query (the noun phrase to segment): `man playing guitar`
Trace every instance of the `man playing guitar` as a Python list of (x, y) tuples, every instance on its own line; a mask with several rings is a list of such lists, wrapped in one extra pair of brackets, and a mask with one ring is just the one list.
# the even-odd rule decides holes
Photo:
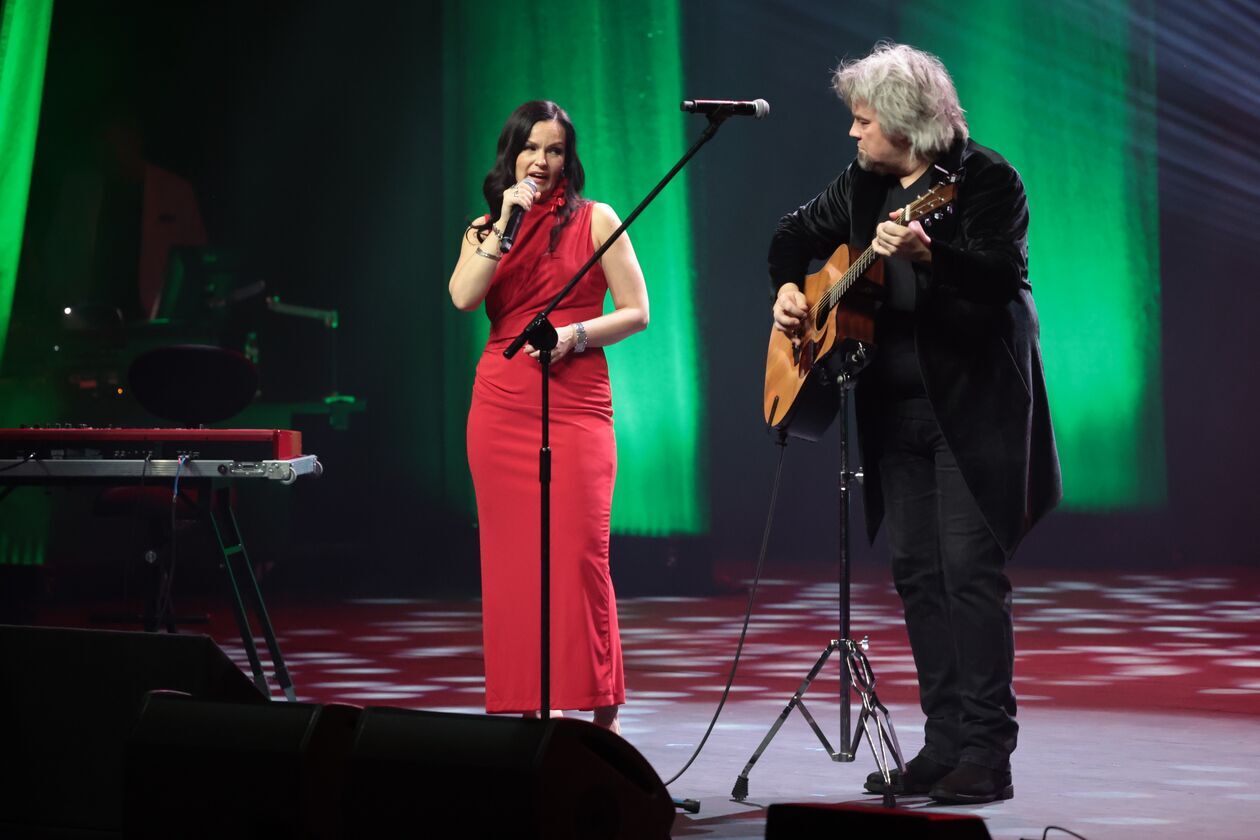
[[(1027, 271), (1028, 204), (1019, 174), (1001, 155), (971, 141), (954, 85), (940, 59), (908, 46), (883, 43), (862, 60), (845, 63), (834, 73), (834, 88), (852, 113), (858, 158), (816, 197), (780, 220), (769, 250), (769, 271), (775, 288), (774, 327), (798, 344), (808, 336), (812, 306), (802, 281), (812, 259), (825, 259), (841, 245), (869, 246), (883, 264), (884, 297), (875, 310), (875, 357), (855, 387), (857, 421), (864, 468), (868, 536), (886, 521), (894, 582), (902, 600), (926, 719), (924, 748), (893, 780), (895, 794), (926, 794), (944, 803), (978, 803), (1012, 797), (1010, 760), (1017, 738), (1011, 586), (1003, 568), (1023, 536), (1061, 498), (1061, 481), (1039, 351), (1039, 327)], [(902, 209), (947, 179), (954, 182), (950, 204), (906, 225)], [(884, 781), (878, 772), (867, 778), (867, 791), (884, 793)]]

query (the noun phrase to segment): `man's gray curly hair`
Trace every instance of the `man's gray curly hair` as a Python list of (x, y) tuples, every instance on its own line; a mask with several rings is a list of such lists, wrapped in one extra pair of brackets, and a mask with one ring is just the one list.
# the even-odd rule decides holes
[(855, 103), (863, 103), (874, 109), (883, 132), (890, 137), (901, 137), (909, 142), (911, 155), (922, 160), (931, 160), (941, 155), (957, 140), (967, 140), (969, 132), (953, 81), (943, 64), (936, 56), (902, 44), (879, 42), (869, 56), (862, 59), (844, 62), (833, 73), (833, 88), (851, 110)]

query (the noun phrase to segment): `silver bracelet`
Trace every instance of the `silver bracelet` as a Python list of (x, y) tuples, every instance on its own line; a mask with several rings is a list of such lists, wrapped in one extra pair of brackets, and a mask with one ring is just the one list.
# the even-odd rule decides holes
[(478, 245), (475, 250), (476, 255), (483, 257), (492, 261), (497, 262), (501, 260), (501, 255), (497, 255), (484, 250)]
[(578, 353), (584, 352), (587, 347), (588, 341), (588, 336), (583, 322), (576, 322), (574, 325), (575, 334), (576, 338), (573, 352)]
[(497, 225), (491, 224), (489, 229), (501, 240), (503, 239), (504, 233)]

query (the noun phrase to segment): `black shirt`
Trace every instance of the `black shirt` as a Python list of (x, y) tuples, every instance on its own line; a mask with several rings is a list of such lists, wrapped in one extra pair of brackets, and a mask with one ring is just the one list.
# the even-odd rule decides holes
[[(906, 258), (883, 258), (886, 296), (876, 316), (876, 354), (865, 376), (886, 398), (899, 400), (926, 396), (916, 352), (914, 333), (914, 314), (918, 283), (917, 274), (930, 271), (927, 265), (917, 266)], [(887, 191), (879, 217), (880, 221), (888, 220), (891, 212), (900, 210), (930, 188), (930, 169), (907, 187), (902, 187), (898, 178), (891, 176), (887, 179)]]

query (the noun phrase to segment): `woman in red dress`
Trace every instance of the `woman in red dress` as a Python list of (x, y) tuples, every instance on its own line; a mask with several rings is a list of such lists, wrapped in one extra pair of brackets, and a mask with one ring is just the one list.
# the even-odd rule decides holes
[[(480, 530), (487, 712), (529, 713), (539, 705), (539, 541), (540, 351), (530, 345), (509, 361), (501, 352), (621, 223), (611, 207), (581, 198), (585, 175), (577, 153), (576, 135), (567, 114), (553, 102), (531, 101), (514, 110), (500, 134), (495, 164), (483, 182), (490, 213), (464, 231), (460, 256), (449, 283), (451, 298), (460, 310), (473, 311), (484, 301), (492, 329), (477, 370), (467, 428), (468, 457), (476, 492)], [(551, 582), (551, 698), (554, 709), (593, 710), (595, 723), (619, 733), (618, 709), (626, 697), (615, 600), (608, 562), (610, 512), (616, 465), (610, 386), (603, 348), (647, 327), (649, 297), (630, 240), (622, 235), (549, 318), (558, 331), (558, 345), (551, 353), (550, 393), (552, 468)], [(500, 238), (514, 206), (526, 211), (511, 251), (500, 256)], [(614, 310), (603, 315), (605, 293), (611, 293)]]

